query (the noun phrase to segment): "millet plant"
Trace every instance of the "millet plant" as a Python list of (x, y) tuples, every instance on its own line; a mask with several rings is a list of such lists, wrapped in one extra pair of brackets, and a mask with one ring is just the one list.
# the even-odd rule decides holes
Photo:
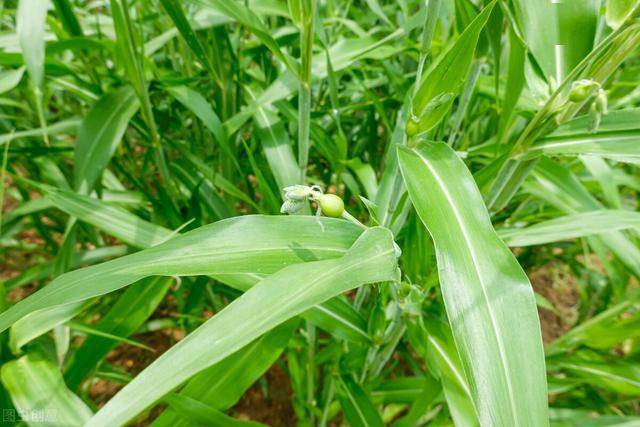
[[(63, 426), (252, 426), (263, 425), (342, 426), (640, 426), (640, 174), (640, 0), (9, 0), (0, 2), (0, 404), (4, 424)], [(265, 416), (237, 404), (250, 395), (267, 400), (284, 393), (286, 406)], [(126, 350), (137, 355), (129, 365), (117, 359)], [(275, 371), (285, 379), (269, 381)], [(163, 337), (164, 346), (147, 337)]]

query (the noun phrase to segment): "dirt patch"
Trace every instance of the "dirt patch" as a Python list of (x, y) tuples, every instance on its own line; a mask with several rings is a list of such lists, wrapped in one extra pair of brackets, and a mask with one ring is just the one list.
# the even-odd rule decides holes
[(541, 267), (536, 268), (528, 274), (534, 290), (545, 298), (555, 307), (555, 311), (538, 307), (543, 340), (546, 345), (570, 330), (577, 320), (580, 299), (576, 279), (567, 265), (559, 263), (550, 263)]
[(274, 427), (281, 427), (297, 425), (296, 416), (291, 402), (293, 398), (293, 393), (290, 383), (290, 379), (280, 366), (275, 364), (266, 372), (265, 377), (267, 388), (258, 382), (248, 389), (239, 402), (232, 408), (231, 413), (239, 419), (256, 421), (264, 423)]

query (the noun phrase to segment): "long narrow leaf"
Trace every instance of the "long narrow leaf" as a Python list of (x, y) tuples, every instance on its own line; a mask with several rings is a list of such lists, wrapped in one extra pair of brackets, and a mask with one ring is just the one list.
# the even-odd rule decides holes
[(420, 217), (431, 234), (435, 244), (441, 287), (456, 344), (469, 381), (481, 424), (499, 426), (539, 426), (548, 424), (545, 365), (540, 328), (532, 289), (526, 276), (513, 255), (495, 233), (480, 194), (469, 171), (449, 146), (441, 143), (424, 143), (415, 148), (401, 148), (399, 154), (402, 172), (412, 201)]

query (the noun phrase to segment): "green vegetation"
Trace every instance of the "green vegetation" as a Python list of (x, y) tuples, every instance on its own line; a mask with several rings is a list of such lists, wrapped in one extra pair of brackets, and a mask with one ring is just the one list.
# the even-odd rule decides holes
[[(103, 0), (11, 0), (0, 3), (0, 251), (0, 403), (4, 423), (61, 426), (236, 426), (281, 425), (328, 426), (640, 426), (640, 174), (640, 0)], [(280, 406), (268, 404), (280, 394)]]

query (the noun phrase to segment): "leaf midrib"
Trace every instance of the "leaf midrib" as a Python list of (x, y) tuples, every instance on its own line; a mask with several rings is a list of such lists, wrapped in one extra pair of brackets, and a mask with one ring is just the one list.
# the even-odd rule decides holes
[(477, 256), (469, 238), (469, 235), (455, 203), (448, 191), (442, 179), (427, 159), (416, 149), (411, 149), (425, 165), (433, 175), (437, 183), (448, 202), (461, 231), (470, 255), (475, 272), (479, 282), (493, 328), (492, 329), (498, 348), (502, 369), (507, 386), (510, 405), (510, 410), (514, 418), (515, 425), (519, 425), (515, 399), (513, 393), (513, 387), (511, 383), (511, 378), (509, 374), (508, 363), (505, 352), (503, 343), (500, 335), (498, 326), (493, 309), (487, 294), (486, 286), (483, 279), (480, 266), (477, 261)]

